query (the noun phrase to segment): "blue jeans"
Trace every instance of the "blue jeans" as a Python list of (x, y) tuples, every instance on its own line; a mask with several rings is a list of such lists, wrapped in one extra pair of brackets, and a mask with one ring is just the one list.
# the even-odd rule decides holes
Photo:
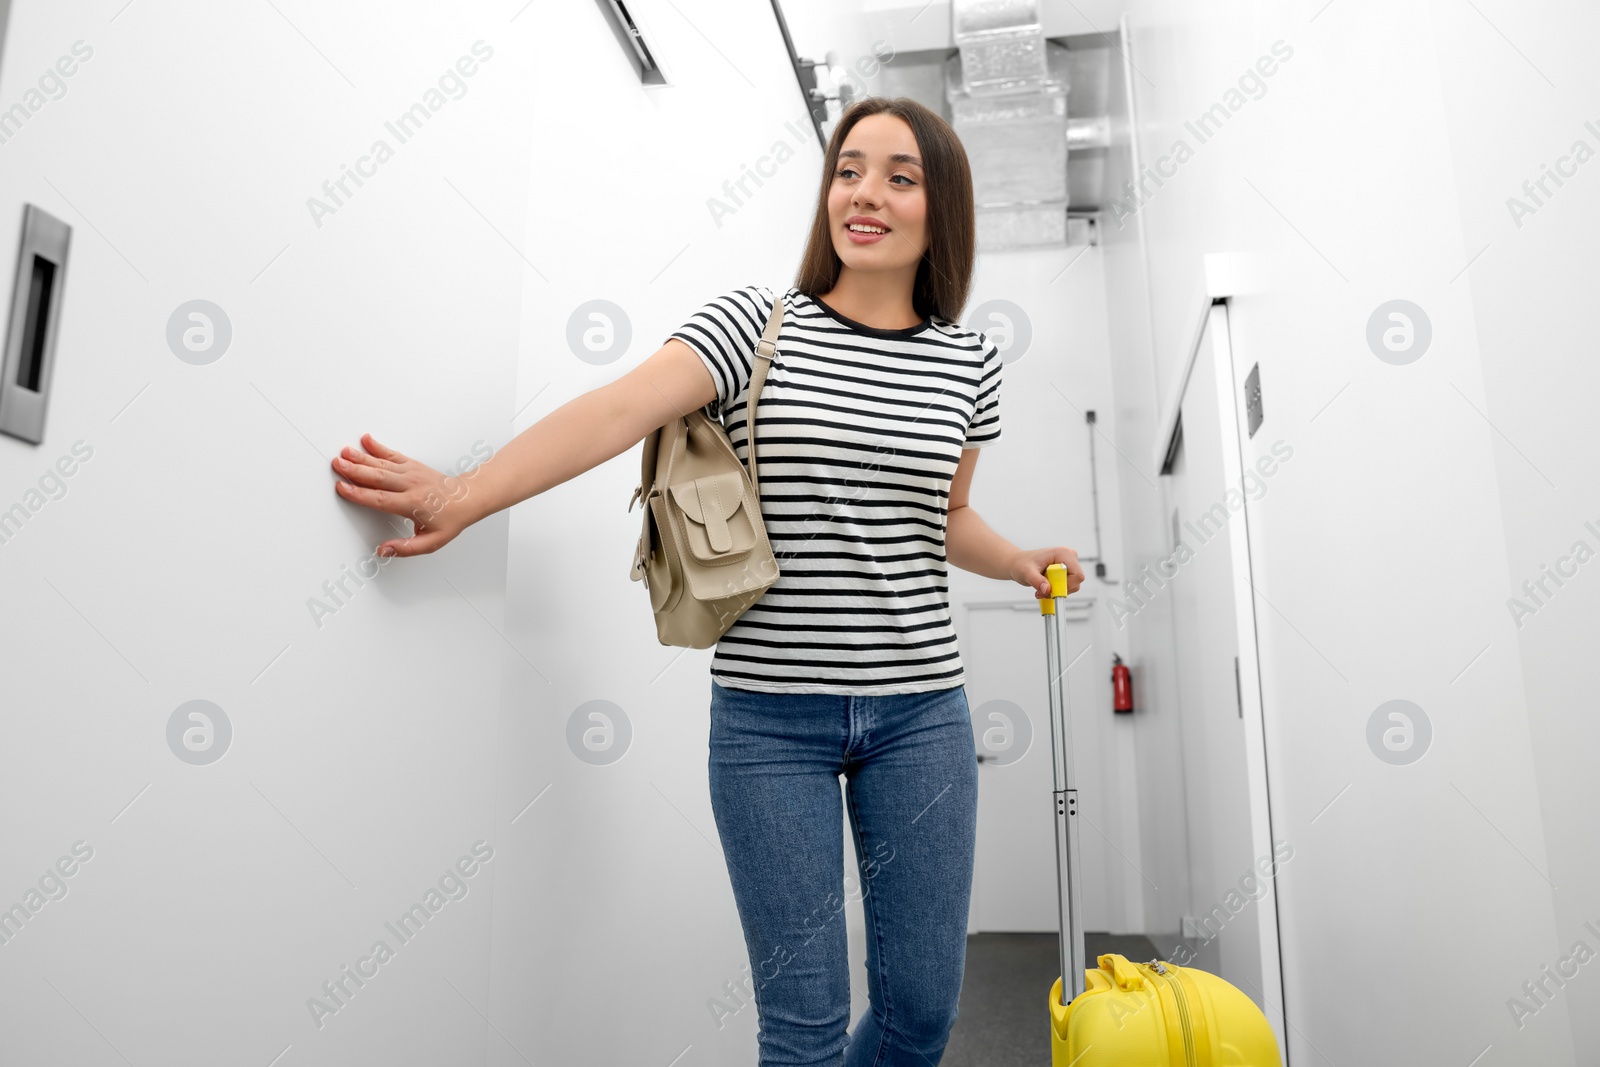
[[(748, 950), (759, 1024), (759, 1064), (847, 1067), (931, 1067), (941, 1059), (957, 1010), (964, 969), (976, 830), (978, 765), (964, 686), (923, 693), (876, 695), (776, 694), (725, 688), (713, 680), (709, 746), (709, 780), (712, 805)], [(866, 930), (866, 970), (870, 1009), (849, 1037), (850, 1005), (845, 901), (861, 900)], [(845, 775), (857, 870), (845, 886), (840, 775)]]

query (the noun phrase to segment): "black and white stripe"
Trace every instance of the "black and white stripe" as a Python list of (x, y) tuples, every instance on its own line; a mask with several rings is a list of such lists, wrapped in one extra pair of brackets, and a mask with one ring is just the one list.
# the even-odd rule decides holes
[[(935, 317), (898, 331), (867, 327), (790, 288), (774, 360), (761, 397), (759, 424), (761, 511), (781, 577), (721, 638), (712, 661), (712, 677), (726, 687), (767, 692), (869, 694), (915, 693), (953, 687), (965, 681), (949, 606), (945, 538), (949, 486), (964, 448), (978, 448), (998, 441), (1002, 356), (984, 334)], [(672, 334), (695, 349), (716, 380), (719, 396), (712, 404), (740, 458), (747, 459), (745, 406), (755, 347), (773, 305), (772, 289), (753, 285), (734, 290), (708, 303)]]

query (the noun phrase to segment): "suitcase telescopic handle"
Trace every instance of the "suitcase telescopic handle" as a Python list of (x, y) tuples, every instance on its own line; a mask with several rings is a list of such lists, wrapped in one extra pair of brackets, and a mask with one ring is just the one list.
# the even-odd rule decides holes
[(1040, 611), (1045, 620), (1046, 652), (1053, 761), (1053, 803), (1055, 811), (1056, 851), (1058, 874), (1059, 950), (1062, 979), (1062, 1005), (1067, 1004), (1084, 991), (1087, 965), (1081, 903), (1082, 891), (1079, 862), (1079, 835), (1077, 782), (1072, 766), (1072, 751), (1066, 687), (1064, 683), (1059, 620), (1055, 601), (1068, 595), (1068, 573), (1065, 564), (1053, 563), (1045, 569), (1051, 588), (1050, 598), (1039, 598)]

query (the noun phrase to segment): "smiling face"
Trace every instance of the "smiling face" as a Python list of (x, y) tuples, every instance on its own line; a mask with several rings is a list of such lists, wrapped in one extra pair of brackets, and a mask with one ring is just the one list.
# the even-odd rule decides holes
[[(827, 196), (830, 227), (835, 251), (846, 269), (864, 271), (907, 271), (913, 276), (928, 244), (926, 180), (917, 142), (909, 124), (895, 115), (871, 114), (854, 124), (843, 142)], [(851, 222), (888, 230), (883, 234), (851, 231)]]

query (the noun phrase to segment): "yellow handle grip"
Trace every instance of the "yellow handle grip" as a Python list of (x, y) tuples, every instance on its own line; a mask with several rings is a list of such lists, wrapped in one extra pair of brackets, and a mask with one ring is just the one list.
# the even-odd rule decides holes
[(1060, 563), (1051, 563), (1046, 569), (1046, 576), (1050, 582), (1051, 588), (1051, 598), (1039, 598), (1041, 615), (1050, 615), (1055, 613), (1055, 597), (1064, 597), (1068, 595), (1069, 579), (1067, 566)]

